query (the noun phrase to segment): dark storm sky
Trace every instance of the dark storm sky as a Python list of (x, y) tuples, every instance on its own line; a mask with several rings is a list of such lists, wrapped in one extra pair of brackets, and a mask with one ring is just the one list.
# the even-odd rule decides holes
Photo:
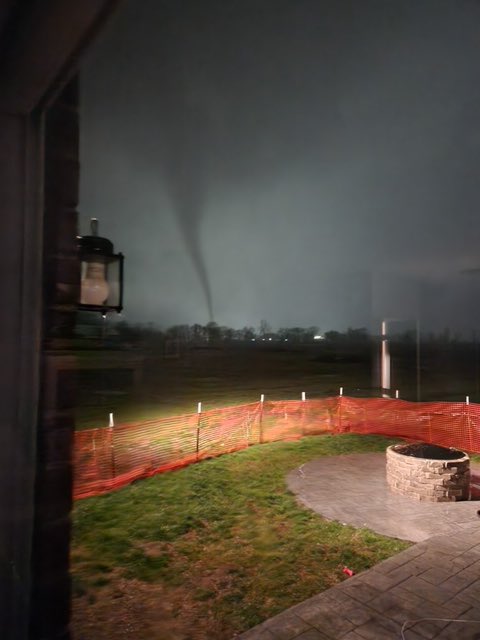
[(480, 76), (480, 4), (471, 0), (126, 0), (85, 62), (82, 71), (82, 137), (81, 232), (86, 233), (90, 216), (100, 218), (100, 228), (126, 255), (125, 319), (160, 324), (207, 322), (211, 314), (221, 324), (239, 327), (265, 319), (274, 326), (317, 325), (321, 329), (372, 326), (380, 317), (421, 318), (422, 326), (470, 328), (480, 320), (476, 311), (480, 277), (460, 275), (462, 269), (480, 266)]

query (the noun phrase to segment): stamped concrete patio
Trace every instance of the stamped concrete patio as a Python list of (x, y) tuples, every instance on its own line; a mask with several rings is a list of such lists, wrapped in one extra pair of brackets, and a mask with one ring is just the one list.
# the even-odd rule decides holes
[[(327, 518), (359, 527), (365, 527), (382, 534), (416, 542), (411, 548), (268, 620), (238, 637), (238, 640), (396, 640), (401, 639), (480, 640), (480, 521), (477, 515), (480, 502), (435, 503), (417, 502), (402, 496), (390, 494), (385, 482), (385, 454), (355, 454), (314, 460), (291, 472), (287, 478), (287, 485), (303, 504)], [(425, 618), (443, 618), (435, 621), (407, 622)], [(472, 473), (480, 475), (480, 468), (472, 465)]]

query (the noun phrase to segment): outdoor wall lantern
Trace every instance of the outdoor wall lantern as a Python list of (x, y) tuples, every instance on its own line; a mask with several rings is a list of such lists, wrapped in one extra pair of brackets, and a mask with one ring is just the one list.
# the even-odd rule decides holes
[(97, 218), (91, 218), (91, 235), (78, 237), (79, 254), (81, 263), (81, 288), (79, 308), (83, 310), (100, 312), (104, 316), (110, 311), (121, 312), (123, 307), (123, 268), (124, 256), (120, 253), (115, 254), (113, 244), (109, 239), (98, 236), (98, 222)]

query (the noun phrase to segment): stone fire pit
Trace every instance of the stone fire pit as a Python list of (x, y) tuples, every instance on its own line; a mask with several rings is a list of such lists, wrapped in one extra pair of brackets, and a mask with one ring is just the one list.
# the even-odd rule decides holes
[(388, 447), (386, 453), (386, 471), (387, 483), (391, 492), (411, 497), (419, 501), (442, 502), (451, 502), (469, 499), (470, 481), (470, 460), (467, 454), (459, 450), (423, 443), (414, 444), (399, 444)]

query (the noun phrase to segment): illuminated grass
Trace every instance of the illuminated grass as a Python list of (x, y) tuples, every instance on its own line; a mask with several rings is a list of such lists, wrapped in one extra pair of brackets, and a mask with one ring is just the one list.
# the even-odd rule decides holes
[[(346, 564), (359, 572), (408, 547), (407, 543), (324, 520), (316, 514), (298, 505), (293, 495), (286, 489), (285, 476), (288, 471), (313, 458), (324, 455), (385, 450), (390, 440), (374, 436), (341, 435), (306, 438), (294, 443), (276, 443), (259, 446), (137, 483), (107, 496), (82, 501), (76, 504), (74, 514), (74, 536), (72, 549), (74, 589), (85, 607), (102, 601), (102, 593), (120, 577), (161, 586), (163, 599), (174, 598), (206, 624), (222, 626), (222, 636), (216, 636), (212, 626), (209, 637), (229, 637), (343, 580), (342, 567)], [(194, 627), (188, 637), (196, 637)]]
[(145, 366), (141, 389), (126, 388), (123, 393), (112, 393), (113, 382), (109, 378), (109, 372), (105, 371), (99, 387), (107, 390), (103, 395), (101, 390), (93, 394), (84, 393), (80, 396), (76, 414), (77, 429), (93, 428), (107, 426), (109, 413), (113, 411), (116, 425), (174, 416), (195, 412), (197, 408), (197, 402), (202, 402), (203, 411), (259, 401), (261, 393), (265, 394), (267, 400), (281, 400), (300, 399), (302, 391), (306, 391), (308, 397), (323, 397), (336, 395), (341, 385), (347, 390), (371, 383), (369, 364), (319, 363), (307, 352), (225, 351), (195, 353), (177, 360), (157, 360)]
[[(270, 400), (300, 399), (302, 391), (306, 391), (308, 399), (338, 395), (339, 387), (344, 387), (344, 394), (360, 396), (378, 395), (378, 390), (372, 389), (372, 362), (369, 357), (358, 361), (348, 357), (339, 361), (321, 359), (322, 349), (294, 349), (286, 350), (254, 348), (235, 348), (189, 351), (177, 359), (166, 359), (149, 355), (143, 368), (142, 384), (136, 389), (128, 385), (120, 390), (116, 387), (112, 371), (97, 372), (85, 390), (80, 384), (76, 420), (79, 429), (107, 426), (110, 411), (114, 413), (116, 424), (136, 422), (196, 412), (197, 402), (202, 402), (204, 410), (258, 401), (262, 393)], [(468, 394), (471, 402), (480, 402), (474, 374), (464, 361), (444, 366), (433, 357), (423, 354), (422, 359), (423, 368), (421, 384), (422, 400), (463, 401)], [(416, 370), (395, 351), (392, 372), (392, 388), (399, 388), (401, 399), (416, 400)], [(84, 361), (102, 359), (110, 354), (89, 352), (76, 354)], [(123, 357), (130, 357), (127, 351)]]

